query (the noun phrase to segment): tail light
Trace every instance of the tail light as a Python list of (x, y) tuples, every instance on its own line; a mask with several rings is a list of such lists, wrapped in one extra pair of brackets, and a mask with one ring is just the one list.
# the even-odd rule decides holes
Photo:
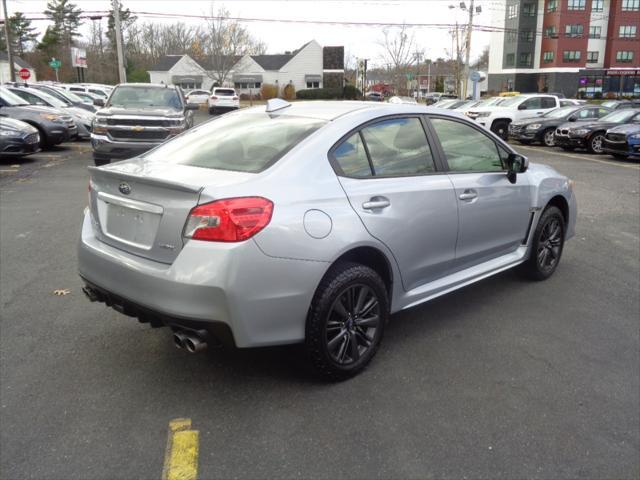
[(221, 200), (197, 206), (191, 211), (184, 230), (185, 237), (197, 240), (227, 242), (237, 242), (246, 240), (254, 236), (268, 225), (271, 219), (273, 210), (273, 204), (270, 200), (260, 197), (241, 197)]
[(235, 96), (231, 99), (233, 100), (237, 100), (240, 98), (236, 96)]
[(216, 96), (211, 96), (210, 98), (213, 100), (217, 100), (219, 98)]

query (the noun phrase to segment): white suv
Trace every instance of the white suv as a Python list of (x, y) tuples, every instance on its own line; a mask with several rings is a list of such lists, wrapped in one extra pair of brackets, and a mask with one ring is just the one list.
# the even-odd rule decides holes
[(208, 100), (208, 106), (209, 114), (213, 114), (224, 111), (239, 109), (239, 97), (234, 89), (230, 88), (220, 88), (216, 87), (212, 89), (211, 95)]
[(524, 94), (512, 97), (499, 104), (471, 110), (465, 113), (468, 117), (473, 119), (478, 123), (495, 133), (503, 139), (507, 141), (509, 124), (513, 121), (536, 116), (541, 115), (560, 106), (560, 101), (558, 97), (552, 95), (542, 94)]

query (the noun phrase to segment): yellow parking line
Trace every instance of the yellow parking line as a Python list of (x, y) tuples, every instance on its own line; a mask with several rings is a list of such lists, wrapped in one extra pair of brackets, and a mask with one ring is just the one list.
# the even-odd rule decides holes
[[(554, 151), (553, 154), (576, 159), (589, 161), (604, 164), (616, 166), (624, 168), (629, 168), (637, 170), (640, 170), (640, 165), (628, 165), (615, 162), (611, 161), (601, 160), (584, 156), (580, 156), (573, 154), (569, 154), (567, 153)], [(519, 145), (515, 148), (530, 150), (540, 152), (541, 149)]]
[(162, 480), (196, 480), (197, 476), (197, 471), (199, 447), (199, 432), (195, 430), (191, 430), (191, 420), (186, 418), (173, 419), (169, 424), (169, 429), (165, 457), (164, 466), (162, 474)]

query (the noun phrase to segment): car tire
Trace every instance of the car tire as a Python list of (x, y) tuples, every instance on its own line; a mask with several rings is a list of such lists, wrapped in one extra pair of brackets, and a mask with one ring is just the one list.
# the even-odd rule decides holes
[(106, 165), (111, 163), (110, 159), (106, 157), (98, 156), (94, 155), (93, 158), (94, 158), (94, 162), (96, 166), (101, 166)]
[(554, 147), (555, 145), (555, 139), (554, 137), (555, 133), (555, 129), (553, 128), (549, 128), (544, 131), (542, 135), (542, 144), (547, 147)]
[(587, 143), (588, 151), (591, 153), (599, 154), (602, 153), (602, 150), (604, 138), (604, 134), (599, 132), (591, 136)]
[(214, 115), (215, 114), (215, 110), (211, 107), (210, 108), (209, 106), (208, 111), (210, 115)]
[(357, 263), (347, 262), (339, 262), (330, 269), (321, 282), (313, 298), (306, 322), (305, 341), (305, 349), (312, 367), (319, 376), (327, 380), (336, 381), (344, 380), (357, 374), (365, 368), (374, 356), (382, 340), (385, 325), (389, 316), (389, 305), (387, 289), (381, 277), (371, 268)]
[(565, 234), (565, 219), (560, 209), (554, 206), (548, 206), (543, 212), (532, 236), (529, 259), (521, 265), (521, 272), (530, 279), (538, 281), (545, 280), (551, 276), (555, 271), (559, 263), (563, 250)]
[(492, 123), (491, 127), (491, 131), (493, 132), (501, 138), (506, 141), (508, 140), (508, 133), (509, 121), (505, 120), (499, 120)]

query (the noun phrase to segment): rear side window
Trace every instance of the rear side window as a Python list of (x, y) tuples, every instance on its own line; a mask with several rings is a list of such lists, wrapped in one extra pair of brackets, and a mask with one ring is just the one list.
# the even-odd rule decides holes
[(324, 120), (284, 115), (271, 116), (266, 113), (242, 113), (225, 115), (213, 121), (207, 122), (191, 129), (145, 154), (144, 157), (151, 160), (168, 162), (206, 168), (257, 173), (272, 165), (297, 144), (325, 124)]
[(544, 109), (555, 108), (556, 106), (556, 102), (554, 98), (550, 97), (542, 97), (541, 104), (541, 108)]
[(362, 129), (362, 134), (368, 149), (375, 175), (414, 175), (427, 173), (435, 171), (434, 163), (421, 122), (418, 118), (397, 118), (380, 122)]
[(360, 133), (355, 133), (337, 147), (334, 151), (334, 156), (343, 173), (348, 176), (362, 178), (372, 176), (372, 172)]
[(487, 136), (474, 128), (461, 122), (432, 117), (431, 122), (436, 132), (448, 163), (450, 172), (482, 172), (503, 171), (502, 160), (495, 142)]

